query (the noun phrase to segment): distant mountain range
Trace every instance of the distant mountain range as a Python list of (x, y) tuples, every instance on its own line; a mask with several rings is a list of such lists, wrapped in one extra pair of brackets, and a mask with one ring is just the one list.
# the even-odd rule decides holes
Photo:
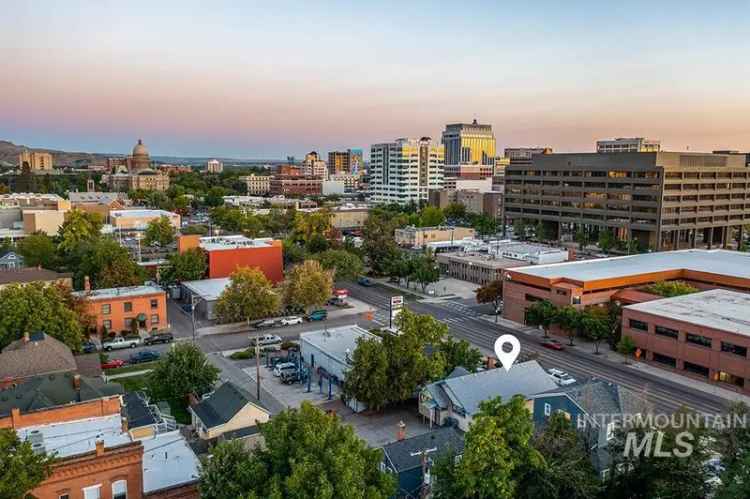
[[(77, 163), (94, 164), (104, 164), (107, 158), (124, 156), (124, 154), (110, 153), (69, 152), (51, 149), (29, 147), (22, 145), (17, 145), (9, 141), (0, 140), (0, 166), (14, 167), (18, 165), (18, 156), (24, 150), (50, 153), (53, 157), (53, 165), (58, 166), (73, 166)], [(211, 157), (187, 157), (165, 156), (151, 156), (152, 160), (162, 163), (173, 163), (195, 165), (203, 165)], [(217, 157), (227, 165), (249, 165), (285, 163), (287, 161), (276, 159), (261, 159), (255, 160)]]

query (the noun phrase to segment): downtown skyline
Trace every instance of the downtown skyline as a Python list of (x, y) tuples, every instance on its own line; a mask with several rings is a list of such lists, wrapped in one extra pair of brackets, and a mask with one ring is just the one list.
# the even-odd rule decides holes
[(361, 6), (339, 2), (291, 2), (202, 5), (198, 3), (12, 2), (5, 6), (8, 23), (0, 35), (4, 64), (0, 102), (0, 138), (34, 147), (106, 153), (127, 153), (134, 139), (143, 138), (155, 156), (209, 156), (258, 159), (360, 147), (368, 154), (370, 145), (405, 136), (430, 136), (438, 141), (445, 124), (476, 120), (493, 125), (498, 147), (551, 146), (557, 152), (593, 152), (596, 140), (621, 136), (642, 136), (660, 139), (665, 150), (750, 149), (750, 92), (747, 88), (750, 67), (741, 63), (749, 48), (745, 30), (750, 20), (750, 2), (736, 1), (710, 11), (697, 2), (666, 2), (606, 6), (584, 1), (569, 6), (546, 1), (510, 8), (491, 2), (476, 2), (470, 12), (465, 5), (381, 2)]

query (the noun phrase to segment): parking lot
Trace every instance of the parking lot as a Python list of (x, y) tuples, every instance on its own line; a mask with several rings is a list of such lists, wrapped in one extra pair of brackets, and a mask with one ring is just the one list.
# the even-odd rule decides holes
[[(308, 389), (308, 383), (302, 384), (298, 382), (290, 384), (285, 384), (281, 382), (280, 378), (274, 377), (271, 369), (264, 366), (260, 367), (261, 386), (281, 405), (285, 407), (296, 408), (300, 408), (302, 401), (308, 401), (316, 405), (323, 404), (340, 398), (341, 391), (338, 386), (332, 383), (329, 399), (329, 385), (327, 380), (321, 380), (318, 375), (314, 372)], [(243, 370), (251, 379), (251, 385), (255, 385), (256, 381), (256, 366), (243, 368)]]

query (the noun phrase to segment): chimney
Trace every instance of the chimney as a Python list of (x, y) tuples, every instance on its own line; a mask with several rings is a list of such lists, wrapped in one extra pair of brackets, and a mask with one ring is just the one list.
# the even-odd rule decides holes
[(29, 343), (30, 339), (30, 336), (28, 332), (24, 332), (23, 338), (23, 342), (26, 344)]
[(406, 435), (406, 424), (402, 421), (400, 421), (398, 425), (399, 429), (397, 433), (397, 440), (400, 441), (404, 440)]
[(103, 440), (97, 440), (95, 446), (96, 444), (96, 456), (98, 457), (104, 455), (105, 450), (104, 449), (104, 444)]
[(72, 380), (74, 389), (79, 392), (81, 388), (81, 378), (79, 374), (74, 374)]
[(90, 280), (89, 276), (85, 276), (84, 279), (84, 291), (86, 292), (90, 292), (91, 290)]
[(487, 359), (487, 368), (489, 369), (493, 369), (495, 368), (497, 359), (494, 358), (496, 357), (490, 356)]

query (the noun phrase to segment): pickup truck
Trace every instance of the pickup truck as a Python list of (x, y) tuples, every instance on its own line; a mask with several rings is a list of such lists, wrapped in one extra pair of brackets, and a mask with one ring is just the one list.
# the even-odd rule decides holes
[(142, 343), (140, 338), (131, 338), (117, 337), (109, 341), (105, 341), (102, 345), (102, 349), (105, 351), (109, 351), (117, 349), (134, 348)]
[(276, 335), (267, 334), (258, 338), (259, 337), (251, 336), (250, 339), (250, 346), (251, 348), (255, 347), (256, 340), (258, 342), (260, 350), (265, 351), (277, 351), (281, 350), (281, 345), (283, 341), (280, 336)]

